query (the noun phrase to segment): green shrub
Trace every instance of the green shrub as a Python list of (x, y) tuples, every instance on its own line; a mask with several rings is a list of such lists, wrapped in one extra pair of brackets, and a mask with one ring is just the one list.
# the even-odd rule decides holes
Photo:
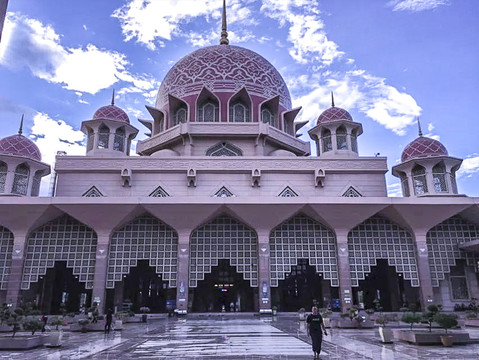
[(384, 315), (380, 315), (376, 320), (376, 324), (377, 323), (380, 325), (385, 327), (386, 325), (389, 321), (388, 317)]
[(438, 323), (441, 327), (445, 329), (446, 334), (447, 336), (447, 330), (454, 327), (458, 324), (456, 315), (452, 314), (437, 313), (434, 317), (434, 321)]
[(50, 324), (53, 326), (56, 326), (56, 330), (58, 330), (59, 326), (63, 325), (64, 323), (64, 319), (61, 317), (55, 317), (51, 320)]
[(432, 323), (435, 321), (434, 318), (439, 312), (442, 308), (442, 305), (439, 304), (437, 305), (432, 304), (427, 307), (427, 311), (423, 313), (422, 317), (424, 321), (428, 324), (429, 328), (429, 332), (432, 332)]
[(410, 330), (412, 330), (415, 323), (420, 323), (422, 318), (423, 317), (419, 314), (414, 313), (410, 312), (405, 312), (401, 318), (401, 321), (405, 323), (410, 324)]
[(30, 320), (26, 320), (23, 324), (23, 329), (27, 331), (31, 331), (32, 333), (33, 336), (35, 332), (40, 330), (43, 328), (43, 324), (40, 320), (36, 319), (28, 319)]

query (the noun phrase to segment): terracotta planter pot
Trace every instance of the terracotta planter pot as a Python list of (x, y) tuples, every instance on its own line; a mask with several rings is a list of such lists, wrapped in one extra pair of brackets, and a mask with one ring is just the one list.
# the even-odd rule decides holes
[(381, 326), (381, 327), (378, 328), (380, 338), (383, 343), (392, 343), (393, 336), (393, 332), (392, 329)]
[(444, 335), (440, 336), (443, 346), (447, 347), (451, 347), (453, 344), (453, 337), (449, 335)]

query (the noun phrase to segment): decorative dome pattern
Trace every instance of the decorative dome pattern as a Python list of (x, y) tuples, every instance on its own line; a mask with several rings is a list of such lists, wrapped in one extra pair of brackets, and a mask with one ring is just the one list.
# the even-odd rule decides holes
[(0, 154), (4, 154), (20, 156), (30, 158), (41, 161), (41, 154), (39, 149), (34, 142), (30, 140), (24, 136), (19, 134), (7, 137), (0, 140)]
[(168, 103), (168, 93), (181, 99), (186, 96), (199, 94), (204, 86), (213, 93), (220, 92), (236, 92), (245, 87), (250, 94), (259, 96), (266, 99), (279, 95), (281, 105), (287, 109), (291, 109), (291, 100), (289, 91), (282, 77), (272, 64), (258, 54), (250, 50), (235, 46), (225, 45), (216, 45), (197, 50), (186, 56), (172, 67), (161, 84), (157, 98), (156, 107), (161, 109)]
[(318, 117), (317, 124), (339, 120), (344, 120), (353, 121), (352, 117), (346, 110), (336, 107), (332, 107), (326, 110)]
[(109, 106), (104, 106), (100, 108), (94, 113), (93, 118), (94, 119), (103, 119), (119, 121), (129, 123), (129, 118), (127, 114), (120, 108), (114, 105), (107, 105)]
[(419, 158), (423, 158), (435, 156), (447, 156), (448, 154), (447, 150), (443, 144), (436, 140), (429, 138), (420, 136), (405, 147), (401, 157), (402, 162), (405, 162), (411, 159)]

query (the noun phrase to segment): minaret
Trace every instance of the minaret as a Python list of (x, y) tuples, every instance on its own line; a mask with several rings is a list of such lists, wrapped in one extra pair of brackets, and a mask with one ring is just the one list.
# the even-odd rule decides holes
[(223, 0), (223, 4), (222, 23), (222, 30), (221, 34), (220, 45), (229, 45), (228, 35), (227, 30), (226, 11), (226, 0)]
[(20, 125), (18, 133), (20, 135), (22, 135), (23, 130), (24, 114), (22, 114)]

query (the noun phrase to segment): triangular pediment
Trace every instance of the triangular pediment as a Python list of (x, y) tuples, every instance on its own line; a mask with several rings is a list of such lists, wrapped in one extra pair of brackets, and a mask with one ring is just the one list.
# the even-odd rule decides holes
[(170, 195), (160, 186), (159, 186), (148, 196), (151, 197), (169, 197)]
[(85, 192), (82, 196), (85, 197), (104, 197), (104, 196), (101, 192), (96, 186), (92, 186), (90, 189)]
[(235, 195), (229, 190), (224, 186), (222, 188), (217, 191), (214, 195), (214, 197), (235, 197)]
[(297, 193), (288, 186), (284, 188), (278, 196), (279, 197), (297, 197), (298, 195)]
[(350, 186), (343, 194), (342, 196), (345, 197), (362, 197), (362, 195), (352, 186)]

